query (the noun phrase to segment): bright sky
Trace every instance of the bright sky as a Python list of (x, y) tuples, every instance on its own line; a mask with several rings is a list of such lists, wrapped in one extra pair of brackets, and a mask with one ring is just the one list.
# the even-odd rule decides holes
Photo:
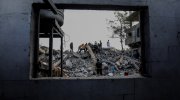
[[(111, 46), (116, 48), (119, 49), (121, 48), (120, 43), (120, 39), (118, 38), (114, 38), (116, 39), (108, 38), (111, 36), (112, 32), (107, 28), (108, 26), (106, 19), (114, 19), (114, 16), (113, 11), (93, 10), (65, 10), (64, 15), (64, 26), (63, 24), (62, 29), (65, 33), (65, 39), (66, 41), (64, 45), (64, 50), (69, 50), (69, 46), (70, 42), (73, 42), (74, 46), (74, 51), (76, 51), (79, 45), (83, 43), (87, 43), (89, 42), (94, 43), (95, 41), (99, 42), (101, 39), (103, 47), (106, 47), (107, 40), (110, 40), (110, 44)], [(58, 39), (54, 39), (54, 49), (59, 49), (60, 47), (60, 40)], [(44, 44), (46, 43), (48, 44), (47, 42), (47, 40), (40, 40), (40, 44), (43, 45), (48, 46)]]

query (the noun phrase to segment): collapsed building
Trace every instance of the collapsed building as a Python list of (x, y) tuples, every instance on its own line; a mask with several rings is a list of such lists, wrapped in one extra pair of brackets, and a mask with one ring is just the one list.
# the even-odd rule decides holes
[[(75, 52), (71, 52), (67, 50), (63, 53), (63, 68), (62, 66), (63, 77), (96, 77), (98, 76), (96, 72), (96, 60), (99, 59), (102, 63), (102, 75), (99, 75), (102, 76), (119, 76), (134, 75), (139, 73), (140, 65), (140, 59), (135, 58), (137, 57), (131, 56), (131, 55), (129, 51), (122, 51), (118, 50), (115, 48), (96, 48), (99, 50), (94, 49), (92, 44), (91, 46), (87, 45), (87, 50), (86, 50), (79, 52), (80, 51)], [(48, 72), (49, 66), (48, 62), (49, 56), (48, 51), (49, 49), (47, 47), (41, 46), (39, 50), (40, 52), (39, 59), (41, 64), (40, 65), (39, 77), (45, 77), (47, 76), (44, 70), (47, 70)], [(57, 73), (53, 70), (58, 69), (59, 69), (59, 74), (61, 69), (60, 64), (60, 55), (59, 53), (60, 51), (53, 50), (53, 69), (52, 67), (53, 72), (53, 73), (52, 73), (54, 77), (58, 77), (61, 75), (54, 74)]]

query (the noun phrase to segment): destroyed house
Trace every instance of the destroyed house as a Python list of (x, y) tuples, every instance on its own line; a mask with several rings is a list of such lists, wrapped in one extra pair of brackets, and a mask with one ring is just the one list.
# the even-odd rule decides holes
[(126, 36), (125, 45), (127, 45), (132, 48), (139, 48), (140, 46), (141, 39), (140, 36), (140, 25), (138, 24), (135, 25), (130, 28), (131, 29), (126, 30)]
[(130, 28), (129, 28), (125, 30), (126, 36), (125, 45), (127, 45), (131, 48), (138, 48), (140, 47), (141, 37), (140, 39), (141, 34), (140, 29), (140, 13), (137, 11), (131, 11), (130, 10), (129, 15), (126, 19), (126, 21), (128, 21), (130, 25)]
[(131, 53), (132, 56), (134, 52), (137, 51), (138, 51), (138, 52), (141, 56), (141, 33), (140, 29), (141, 31), (140, 26), (141, 26), (140, 23), (140, 13), (137, 11), (131, 11), (130, 10), (129, 15), (126, 19), (126, 22), (127, 20), (130, 24), (130, 28), (126, 29), (125, 32), (126, 34), (125, 45), (128, 45), (130, 48), (132, 52)]

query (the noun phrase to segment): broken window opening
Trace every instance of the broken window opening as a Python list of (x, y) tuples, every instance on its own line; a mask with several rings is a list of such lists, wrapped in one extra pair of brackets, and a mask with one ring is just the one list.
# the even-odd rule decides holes
[[(100, 47), (100, 42), (94, 43), (85, 41), (81, 43), (85, 45), (81, 45), (77, 46), (76, 47), (80, 49), (77, 52), (70, 47), (71, 50), (67, 50), (63, 51), (63, 48), (57, 49), (52, 49), (52, 60), (47, 60), (50, 62), (41, 62), (42, 58), (40, 61), (39, 56), (42, 54), (38, 53), (38, 60), (42, 63), (37, 64), (38, 68), (43, 67), (41, 66), (48, 67), (45, 69), (52, 69), (47, 71), (50, 71), (48, 72), (44, 71), (40, 71), (40, 70), (37, 72), (37, 77), (87, 77), (116, 77), (120, 78), (123, 76), (128, 76), (132, 75), (132, 72), (127, 70), (127, 69), (131, 67), (135, 68), (137, 73), (140, 74), (139, 70), (142, 68), (141, 62), (141, 32), (137, 32), (140, 31), (140, 14), (137, 15), (139, 16), (134, 16), (134, 13), (140, 12), (136, 11), (129, 11), (130, 13), (126, 20), (130, 26), (130, 28), (126, 29), (126, 35), (124, 40), (121, 40), (129, 47), (126, 52), (126, 50), (118, 50), (107, 45), (107, 48)], [(107, 67), (100, 68), (102, 72), (102, 74), (97, 71), (98, 68), (96, 67), (98, 60), (97, 62), (98, 58), (101, 62), (102, 66), (109, 66)], [(39, 48), (39, 52), (43, 53), (42, 51), (50, 50), (49, 46), (45, 47), (40, 45), (38, 48)], [(57, 73), (52, 71), (53, 64), (56, 64), (59, 71)], [(48, 33), (44, 33), (48, 36), (46, 37), (52, 36)], [(61, 53), (58, 52), (63, 52), (63, 55), (62, 55), (56, 56)], [(49, 56), (49, 55), (45, 53), (44, 52), (45, 56)], [(62, 38), (60, 44), (63, 44)], [(74, 41), (72, 41), (73, 45), (75, 47)], [(113, 38), (117, 38), (115, 34)], [(39, 36), (42, 36), (41, 32)], [(103, 44), (107, 44), (104, 41)], [(103, 54), (99, 54), (100, 51)], [(40, 76), (39, 74), (38, 72), (41, 72)], [(133, 23), (135, 20), (136, 24)], [(58, 35), (56, 34), (51, 37)], [(112, 44), (110, 40), (110, 45)], [(112, 59), (108, 60), (106, 60), (110, 58)], [(87, 67), (87, 66), (91, 66), (92, 67)], [(71, 44), (70, 42), (67, 44)], [(104, 56), (104, 58), (102, 57), (100, 56)], [(42, 25), (43, 27), (45, 24)], [(121, 70), (122, 72), (118, 71)], [(39, 26), (41, 27), (41, 24)], [(130, 35), (128, 34), (131, 33)], [(44, 73), (46, 74), (41, 74)]]

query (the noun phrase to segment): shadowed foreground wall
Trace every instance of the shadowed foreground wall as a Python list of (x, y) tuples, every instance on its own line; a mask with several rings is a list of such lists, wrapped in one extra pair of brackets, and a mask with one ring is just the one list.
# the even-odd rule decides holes
[(144, 35), (150, 38), (147, 40), (149, 44), (146, 46), (147, 52), (148, 50), (145, 64), (148, 66), (151, 78), (137, 78), (133, 79), (129, 78), (121, 79), (100, 79), (102, 80), (95, 79), (75, 80), (77, 79), (63, 80), (65, 79), (55, 80), (29, 80), (30, 62), (30, 45), (31, 19), (32, 3), (41, 3), (41, 0), (1, 0), (0, 3), (0, 100), (59, 100), (57, 99), (66, 100), (82, 100), (80, 99), (89, 100), (156, 100), (179, 100), (180, 80), (179, 82), (180, 74), (180, 10), (180, 1), (178, 0), (102, 0), (53, 0), (57, 4), (77, 4), (100, 5), (107, 5), (111, 6), (115, 5), (124, 6), (147, 6), (149, 10), (149, 17), (148, 15), (149, 22), (144, 22), (149, 24), (149, 33)]

